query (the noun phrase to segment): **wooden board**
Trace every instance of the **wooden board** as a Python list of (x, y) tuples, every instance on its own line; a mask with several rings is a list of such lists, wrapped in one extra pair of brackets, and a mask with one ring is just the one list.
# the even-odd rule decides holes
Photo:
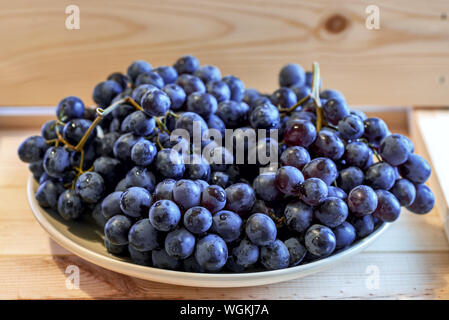
[(146, 59), (154, 65), (170, 65), (181, 55), (191, 53), (197, 56), (203, 64), (214, 64), (219, 66), (224, 74), (234, 74), (242, 78), (248, 87), (255, 87), (270, 93), (276, 88), (278, 70), (287, 62), (298, 62), (309, 69), (314, 60), (321, 63), (324, 86), (337, 88), (344, 92), (351, 104), (376, 105), (447, 105), (449, 98), (449, 25), (447, 1), (377, 0), (374, 4), (380, 8), (380, 30), (368, 30), (364, 24), (367, 18), (366, 7), (374, 2), (355, 0), (343, 1), (321, 0), (314, 1), (228, 0), (207, 0), (184, 1), (180, 0), (148, 1), (132, 0), (124, 1), (101, 0), (95, 1), (83, 0), (75, 1), (80, 9), (80, 30), (67, 30), (65, 26), (66, 17), (65, 8), (74, 1), (40, 0), (1, 0), (0, 39), (3, 45), (0, 54), (0, 70), (1, 106), (32, 105), (51, 106), (67, 95), (78, 95), (90, 105), (93, 87), (113, 71), (125, 70), (130, 62), (137, 59)]
[[(69, 253), (50, 239), (35, 220), (27, 203), (26, 192), (27, 166), (19, 161), (16, 155), (17, 146), (25, 137), (37, 133), (37, 130), (2, 130), (0, 136), (0, 299), (41, 299), (52, 298), (85, 299), (99, 298), (114, 299), (128, 298), (135, 299), (449, 299), (449, 246), (445, 236), (437, 208), (426, 216), (418, 216), (404, 210), (398, 221), (370, 248), (330, 270), (301, 279), (272, 285), (249, 288), (220, 289), (193, 288), (174, 286), (139, 280), (100, 268)], [(77, 265), (80, 271), (80, 289), (67, 289), (66, 284), (66, 268), (70, 265)], [(372, 270), (378, 271), (378, 286), (373, 286)]]

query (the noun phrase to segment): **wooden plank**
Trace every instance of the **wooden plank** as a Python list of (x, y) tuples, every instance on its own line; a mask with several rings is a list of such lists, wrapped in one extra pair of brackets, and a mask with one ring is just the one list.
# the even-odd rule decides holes
[(2, 99), (0, 105), (54, 105), (64, 96), (76, 94), (91, 105), (92, 88), (112, 71), (125, 70), (131, 61), (144, 58), (154, 65), (170, 65), (181, 55), (191, 53), (197, 56), (203, 64), (214, 64), (219, 66), (224, 74), (234, 74), (242, 78), (248, 87), (256, 87), (269, 93), (277, 87), (277, 72), (287, 62), (297, 62), (310, 69), (312, 61), (320, 61), (325, 87), (334, 87), (344, 92), (351, 104), (386, 105), (446, 105), (449, 100), (449, 20), (447, 16), (447, 2), (443, 0), (430, 1), (404, 0), (394, 1), (380, 0), (375, 3), (380, 8), (380, 30), (368, 30), (365, 25), (367, 6), (373, 4), (368, 1), (351, 0), (335, 2), (331, 0), (305, 1), (233, 0), (229, 1), (209, 0), (183, 1), (179, 0), (149, 1), (130, 0), (125, 2), (107, 0), (91, 1), (85, 0), (75, 1), (80, 9), (80, 30), (65, 29), (65, 8), (73, 2), (48, 0), (2, 1), (0, 25), (2, 43), (8, 43), (0, 53)]

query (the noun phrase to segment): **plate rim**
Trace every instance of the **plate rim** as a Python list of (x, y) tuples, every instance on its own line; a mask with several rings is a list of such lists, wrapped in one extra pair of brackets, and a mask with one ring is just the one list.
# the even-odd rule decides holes
[(196, 273), (190, 272), (169, 270), (139, 265), (107, 256), (84, 247), (61, 233), (47, 218), (48, 213), (44, 209), (40, 207), (34, 195), (37, 183), (34, 179), (32, 174), (29, 175), (27, 186), (27, 192), (28, 202), (35, 218), (41, 226), (49, 235), (54, 241), (70, 252), (87, 261), (106, 269), (140, 279), (169, 284), (196, 287), (207, 287), (224, 288), (257, 286), (281, 282), (299, 278), (324, 270), (349, 257), (365, 249), (375, 241), (386, 231), (391, 224), (389, 223), (384, 223), (377, 228), (371, 235), (364, 239), (360, 240), (354, 245), (347, 249), (324, 259), (315, 261), (310, 263), (288, 268), (276, 270), (241, 273)]

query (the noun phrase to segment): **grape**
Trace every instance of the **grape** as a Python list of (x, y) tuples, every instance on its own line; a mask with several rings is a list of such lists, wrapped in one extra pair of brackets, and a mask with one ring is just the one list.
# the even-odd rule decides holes
[(173, 201), (167, 200), (157, 200), (151, 207), (149, 211), (149, 218), (151, 223), (155, 229), (166, 232), (174, 229), (178, 224), (181, 218), (181, 213), (177, 205)]
[(264, 104), (257, 107), (251, 112), (250, 119), (251, 126), (256, 129), (267, 129), (278, 128), (280, 124), (280, 115), (278, 109), (274, 106), (270, 104)]
[(114, 190), (115, 191), (120, 191), (124, 192), (127, 189), (126, 184), (126, 178), (124, 178), (118, 182)]
[(260, 93), (255, 89), (251, 88), (246, 88), (248, 89), (245, 89), (244, 97), (243, 97), (242, 101), (249, 105), (252, 110), (254, 101), (260, 97)]
[(151, 164), (155, 158), (157, 153), (157, 150), (155, 145), (151, 142), (147, 140), (141, 140), (134, 145), (131, 150), (131, 160), (139, 166), (147, 166)]
[(363, 171), (356, 167), (349, 167), (340, 171), (337, 181), (338, 186), (342, 189), (347, 193), (348, 193), (354, 188), (364, 183), (364, 175)]
[(219, 187), (226, 188), (231, 185), (232, 181), (231, 181), (229, 176), (226, 173), (218, 171), (215, 171), (211, 173), (210, 180), (211, 184), (221, 186)]
[(176, 182), (176, 180), (170, 179), (165, 179), (157, 184), (155, 190), (155, 195), (154, 195), (157, 200), (167, 199), (168, 200), (173, 200), (173, 188)]
[(430, 176), (431, 172), (431, 168), (429, 164), (425, 159), (420, 156), (416, 154), (410, 154), (406, 162), (398, 167), (400, 175), (405, 178), (416, 184), (421, 184), (426, 182)]
[(334, 125), (338, 125), (339, 121), (343, 119), (350, 114), (350, 111), (345, 101), (341, 99), (336, 99), (330, 98), (332, 99), (327, 100), (322, 107), (323, 111), (323, 114), (326, 121)]
[(206, 92), (206, 88), (204, 84), (201, 80), (200, 78), (187, 74), (183, 74), (176, 80), (176, 84), (180, 86), (185, 92), (187, 96), (195, 92), (204, 93)]
[(123, 120), (121, 128), (121, 132), (131, 132), (138, 136), (146, 136), (151, 135), (155, 131), (156, 123), (154, 118), (149, 116), (141, 111), (135, 111), (129, 115)]
[(136, 249), (133, 245), (129, 244), (128, 245), (128, 250), (132, 261), (136, 264), (144, 266), (151, 266), (152, 263), (151, 258), (151, 251), (140, 251)]
[(351, 190), (348, 196), (348, 201), (347, 199), (348, 206), (351, 211), (352, 212), (361, 216), (370, 214), (377, 208), (378, 202), (377, 195), (371, 187), (364, 185), (359, 185)]
[(44, 155), (45, 155), (48, 148), (45, 139), (40, 136), (33, 136), (28, 138), (22, 142), (18, 149), (18, 154), (21, 161), (29, 163), (38, 161), (43, 159)]
[(364, 120), (364, 124), (365, 128), (363, 136), (364, 137), (370, 142), (375, 144), (379, 144), (382, 140), (384, 138), (388, 135), (388, 128), (386, 124), (382, 119), (376, 118), (369, 118)]
[[(201, 138), (205, 132), (206, 132), (208, 128), (206, 123), (202, 117), (196, 113), (192, 112), (184, 112), (176, 121), (176, 126), (175, 124), (176, 129), (182, 129), (187, 130), (191, 138), (192, 139), (199, 134)], [(199, 127), (200, 131), (201, 132), (194, 132), (194, 130), (195, 126)]]
[(160, 245), (159, 241), (160, 233), (153, 227), (148, 219), (143, 219), (138, 221), (133, 225), (129, 231), (128, 238), (129, 244), (136, 250), (141, 251), (148, 251), (156, 249)]
[(255, 201), (255, 194), (253, 189), (248, 185), (244, 183), (237, 183), (230, 186), (225, 189), (226, 195), (226, 209), (238, 213), (244, 213), (250, 211)]
[(133, 146), (139, 141), (143, 139), (143, 138), (135, 135), (131, 133), (127, 133), (122, 135), (118, 138), (114, 144), (113, 149), (113, 153), (114, 157), (121, 161), (125, 163), (131, 161), (131, 151)]
[(218, 212), (214, 214), (213, 219), (213, 224), (212, 226), (214, 231), (226, 242), (231, 242), (239, 238), (241, 231), (243, 222), (239, 215), (231, 211), (224, 210)]
[(310, 162), (311, 158), (308, 152), (305, 148), (298, 146), (291, 146), (293, 147), (289, 147), (282, 152), (280, 159), (283, 166), (291, 166), (296, 167), (296, 168), (301, 170), (306, 164)]
[(287, 87), (295, 85), (296, 86), (302, 86), (305, 84), (306, 80), (306, 75), (304, 70), (300, 65), (291, 63), (286, 65), (281, 69), (281, 70), (279, 74), (279, 85), (282, 87)]
[(331, 229), (323, 225), (315, 224), (308, 229), (305, 235), (305, 245), (308, 251), (314, 255), (320, 257), (324, 257), (328, 256), (335, 250), (336, 246), (336, 238), (334, 234)]
[(99, 157), (94, 161), (93, 166), (93, 171), (101, 175), (104, 179), (106, 188), (109, 189), (118, 182), (123, 175), (123, 170), (122, 163), (118, 160), (114, 158), (108, 157)]
[(352, 225), (348, 222), (346, 221), (341, 224), (335, 228), (333, 230), (336, 240), (336, 249), (340, 249), (345, 248), (349, 246), (355, 241), (356, 237), (356, 231), (353, 225)]
[(225, 264), (228, 257), (228, 249), (223, 239), (218, 236), (213, 234), (210, 234), (198, 240), (196, 247), (195, 254), (195, 258), (199, 265), (203, 268), (208, 271), (217, 271), (221, 269)]
[(366, 183), (374, 189), (380, 189), (389, 190), (394, 184), (396, 179), (396, 175), (394, 169), (388, 164), (383, 162), (379, 162), (374, 164), (368, 168), (365, 174), (365, 179)]
[(190, 180), (183, 179), (176, 182), (173, 188), (173, 199), (178, 205), (181, 209), (186, 210), (191, 208), (200, 204), (201, 196), (201, 190), (198, 185), (194, 181)]
[(63, 192), (63, 188), (61, 184), (57, 182), (50, 180), (44, 181), (46, 182), (41, 182), (39, 187), (35, 195), (36, 200), (41, 207), (47, 208), (51, 208), (55, 209), (57, 206), (59, 195)]
[(173, 66), (176, 70), (178, 74), (182, 74), (186, 73), (189, 74), (193, 74), (200, 66), (199, 62), (197, 58), (191, 55), (185, 55), (177, 60)]
[(231, 75), (228, 75), (224, 77), (223, 76), (222, 81), (227, 84), (229, 88), (231, 93), (230, 100), (237, 101), (235, 102), (240, 102), (243, 98), (244, 97), (245, 87), (242, 81), (236, 77)]
[(296, 95), (297, 99), (298, 102), (307, 96), (310, 95), (311, 91), (310, 92), (310, 87), (306, 86), (301, 86), (295, 85), (290, 87)]
[(105, 235), (111, 244), (116, 245), (128, 245), (128, 233), (132, 225), (132, 223), (130, 219), (123, 215), (116, 215), (108, 220), (106, 224), (104, 229)]
[(218, 103), (219, 103), (226, 100), (230, 100), (231, 96), (231, 91), (228, 85), (224, 82), (220, 80), (215, 80), (207, 83), (207, 92), (214, 96), (216, 99)]
[(83, 101), (79, 98), (74, 96), (70, 96), (61, 100), (58, 104), (56, 110), (56, 115), (59, 120), (63, 122), (66, 122), (72, 119), (78, 118), (82, 118), (84, 114), (85, 108)]
[(126, 89), (128, 86), (129, 82), (129, 78), (128, 76), (123, 74), (120, 72), (114, 72), (107, 77), (107, 80), (112, 80), (118, 83), (122, 89)]
[(190, 157), (190, 163), (185, 165), (186, 170), (185, 172), (185, 176), (190, 179), (195, 180), (209, 180), (211, 168), (208, 162), (206, 162), (204, 158), (199, 156), (193, 153)]
[(276, 173), (272, 172), (266, 172), (268, 173), (263, 173), (256, 177), (253, 182), (253, 188), (257, 196), (262, 199), (270, 202), (280, 200), (283, 196), (281, 192), (276, 188), (275, 181)]
[(380, 144), (379, 149), (379, 153), (383, 160), (393, 166), (397, 166), (402, 164), (408, 160), (410, 153), (410, 143), (408, 139), (402, 135), (398, 134), (394, 134), (388, 136), (384, 138)]
[(232, 255), (235, 259), (235, 263), (244, 268), (247, 268), (257, 262), (259, 258), (259, 248), (248, 240), (243, 238), (236, 247), (232, 249)]
[(321, 203), (319, 207), (315, 211), (315, 216), (322, 224), (332, 228), (334, 228), (339, 225), (345, 221), (348, 215), (348, 206), (342, 199), (329, 197)]
[(116, 215), (123, 214), (123, 212), (120, 206), (121, 201), (121, 197), (123, 193), (124, 192), (118, 191), (116, 191), (111, 193), (104, 198), (101, 203), (101, 212), (103, 216), (106, 220), (108, 220), (114, 216)]
[(165, 239), (165, 249), (168, 255), (176, 259), (184, 259), (188, 257), (193, 253), (195, 246), (195, 238), (190, 232), (183, 228), (174, 230), (168, 233)]
[(209, 183), (205, 181), (200, 179), (197, 179), (193, 181), (199, 186), (201, 194), (203, 193), (201, 192), (203, 192), (205, 188), (209, 186)]
[(269, 270), (273, 270), (285, 268), (289, 266), (290, 262), (290, 256), (289, 251), (285, 244), (280, 240), (275, 240), (273, 243), (267, 246), (263, 246), (260, 251), (260, 260), (262, 264), (265, 268)]
[(169, 109), (171, 105), (171, 101), (169, 96), (165, 92), (161, 90), (148, 91), (143, 97), (142, 96), (141, 105), (145, 112), (146, 113), (151, 116), (164, 116)]
[(271, 95), (270, 99), (273, 105), (277, 107), (285, 108), (289, 108), (297, 103), (297, 99), (296, 95), (292, 90), (288, 88), (283, 87), (278, 89)]
[(333, 186), (328, 186), (328, 196), (331, 197), (335, 197), (339, 198), (343, 200), (345, 200), (347, 199), (347, 195), (345, 191), (340, 188)]
[(106, 236), (104, 238), (104, 244), (108, 252), (115, 255), (120, 255), (125, 254), (125, 253), (127, 249), (127, 245), (118, 245), (112, 244)]
[(376, 194), (378, 199), (378, 204), (376, 209), (373, 213), (373, 216), (385, 222), (392, 222), (396, 220), (400, 215), (401, 207), (399, 202), (396, 198), (391, 192), (384, 190), (376, 190)]
[(356, 231), (356, 234), (358, 238), (363, 238), (367, 236), (373, 232), (374, 230), (374, 220), (372, 215), (368, 214), (361, 217), (360, 218), (354, 217), (349, 221), (354, 227)]
[(364, 125), (363, 120), (359, 117), (355, 115), (350, 114), (346, 116), (343, 119), (338, 122), (338, 130), (342, 138), (348, 140), (354, 140), (359, 138), (363, 135), (364, 129)]
[(391, 194), (392, 192), (398, 200), (401, 206), (408, 206), (412, 204), (415, 199), (416, 195), (416, 189), (414, 185), (409, 180), (405, 179), (398, 179), (390, 190)]
[(163, 149), (157, 153), (155, 165), (157, 172), (166, 178), (178, 179), (182, 177), (185, 170), (185, 166), (182, 158), (178, 153), (171, 149)]
[(345, 147), (343, 141), (333, 132), (324, 129), (318, 133), (315, 140), (312, 145), (311, 148), (317, 156), (329, 158), (333, 160), (338, 160), (343, 156)]
[(104, 231), (104, 227), (107, 221), (107, 219), (103, 216), (101, 207), (101, 203), (98, 203), (94, 208), (91, 213), (91, 216), (97, 226), (101, 227)]
[[(41, 133), (42, 137), (46, 140), (56, 139), (57, 137), (56, 130), (58, 130), (58, 132), (62, 132), (62, 125), (58, 124), (56, 120), (50, 120), (43, 124), (41, 128)], [(25, 161), (21, 159), (22, 161), (27, 162)]]
[(137, 60), (130, 65), (127, 70), (127, 74), (130, 79), (134, 82), (138, 76), (142, 73), (148, 72), (152, 70), (152, 66), (148, 62), (141, 60)]
[(414, 200), (411, 205), (407, 206), (407, 209), (414, 213), (421, 214), (425, 214), (431, 211), (435, 203), (435, 197), (433, 193), (429, 187), (423, 184), (417, 184), (416, 187), (416, 196)]
[(235, 128), (246, 122), (248, 115), (249, 107), (246, 103), (229, 100), (230, 101), (224, 101), (219, 103), (216, 114), (225, 124), (227, 128)]
[(94, 88), (93, 95), (93, 99), (99, 106), (104, 108), (109, 106), (111, 103), (114, 97), (119, 94), (123, 91), (122, 87), (116, 82), (111, 80), (106, 80), (108, 81), (101, 82)]
[(284, 245), (287, 247), (289, 254), (289, 266), (296, 266), (300, 264), (303, 260), (307, 254), (307, 250), (303, 244), (297, 239), (297, 238), (293, 237), (284, 241)]
[(183, 220), (186, 229), (195, 234), (201, 234), (207, 231), (211, 228), (212, 224), (212, 216), (209, 210), (205, 208), (200, 206), (196, 206), (189, 209), (185, 212)]
[(208, 83), (210, 81), (216, 81), (221, 79), (221, 73), (219, 69), (215, 66), (211, 65), (203, 65), (198, 68), (194, 73), (194, 75), (200, 78), (204, 83)]
[(256, 245), (261, 246), (266, 246), (272, 244), (276, 239), (277, 233), (276, 226), (272, 219), (266, 215), (261, 213), (253, 213), (248, 219), (246, 225), (246, 233), (251, 242)]
[(364, 143), (355, 141), (357, 142), (352, 142), (346, 145), (344, 156), (344, 159), (349, 166), (354, 166), (363, 169), (367, 168), (373, 164), (373, 153), (371, 149)]
[(287, 195), (299, 195), (301, 185), (304, 181), (303, 175), (300, 170), (294, 167), (290, 166), (285, 166), (278, 169), (276, 173), (275, 180), (275, 184), (278, 189), (283, 193)]
[(318, 178), (324, 181), (328, 186), (337, 178), (338, 174), (337, 168), (334, 162), (327, 158), (320, 157), (314, 159), (304, 166), (302, 172), (306, 180), (313, 177)]
[(187, 100), (187, 110), (191, 112), (195, 112), (204, 118), (208, 118), (210, 115), (214, 114), (217, 110), (218, 104), (216, 99), (212, 94), (206, 93), (195, 92), (190, 95)]
[[(133, 90), (131, 95), (132, 99), (136, 101), (137, 103), (141, 104), (142, 100), (143, 97), (150, 92), (153, 92), (159, 90), (156, 86), (149, 84), (143, 84), (139, 86), (138, 86)], [(122, 105), (113, 111), (113, 117), (122, 119), (124, 118), (131, 113), (135, 111), (135, 108), (129, 105), (126, 104)]]
[(43, 160), (43, 166), (46, 173), (50, 176), (54, 178), (60, 178), (69, 170), (70, 166), (70, 157), (68, 152), (64, 148), (60, 147), (49, 147), (45, 153)]
[(287, 123), (284, 134), (284, 139), (288, 146), (300, 146), (305, 148), (311, 145), (315, 140), (317, 136), (316, 129), (314, 125), (310, 122), (305, 120), (295, 120)]
[(181, 109), (184, 104), (186, 100), (186, 94), (182, 87), (174, 83), (170, 83), (163, 88), (162, 91), (167, 94), (170, 99), (171, 105), (170, 103), (170, 108), (175, 111)]
[(147, 169), (148, 168), (136, 166), (131, 169), (126, 175), (126, 185), (128, 188), (133, 187), (141, 187), (147, 189), (149, 192), (153, 192), (155, 188), (155, 183), (156, 179), (152, 172)]
[(311, 206), (316, 206), (323, 202), (328, 196), (328, 188), (327, 184), (318, 178), (309, 178), (302, 183), (300, 187), (300, 197), (303, 202)]
[(320, 97), (325, 99), (328, 100), (333, 99), (337, 100), (346, 101), (346, 100), (343, 94), (337, 90), (333, 89), (326, 89), (320, 93)]
[(185, 272), (191, 272), (200, 273), (204, 273), (205, 271), (205, 269), (200, 266), (193, 255), (191, 255), (191, 256), (184, 260), (183, 261), (183, 268)]
[(152, 259), (152, 263), (154, 267), (162, 269), (175, 270), (179, 268), (180, 266), (180, 261), (169, 255), (168, 255), (165, 249), (162, 249), (158, 250), (153, 250), (151, 251)]
[(98, 156), (112, 156), (113, 154), (113, 147), (116, 141), (120, 136), (121, 135), (117, 132), (109, 132), (102, 136), (98, 136), (98, 134), (95, 138), (95, 150)]
[(34, 179), (39, 182), (40, 177), (44, 174), (45, 171), (43, 167), (43, 161), (41, 160), (38, 161), (29, 163), (29, 169), (32, 174)]
[(226, 192), (221, 186), (217, 185), (210, 185), (205, 188), (202, 192), (201, 205), (208, 210), (213, 213), (217, 212), (224, 208), (226, 204)]
[(104, 179), (98, 173), (94, 172), (86, 172), (81, 175), (77, 180), (75, 186), (76, 193), (87, 203), (95, 203), (99, 201), (103, 197), (105, 189)]
[(120, 209), (127, 215), (133, 217), (140, 217), (146, 214), (152, 204), (152, 197), (148, 190), (140, 187), (130, 187), (124, 191), (121, 195), (120, 200)]
[(287, 226), (292, 230), (301, 233), (308, 229), (312, 223), (313, 217), (313, 210), (310, 206), (299, 200), (294, 200), (288, 204), (285, 208), (284, 214), (286, 221)]

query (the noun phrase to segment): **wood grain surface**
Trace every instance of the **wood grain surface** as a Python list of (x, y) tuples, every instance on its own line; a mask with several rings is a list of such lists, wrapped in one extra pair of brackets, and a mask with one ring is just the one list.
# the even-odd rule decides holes
[[(27, 166), (19, 161), (16, 155), (17, 146), (25, 137), (37, 133), (37, 130), (0, 130), (0, 299), (45, 299), (49, 298), (86, 299), (102, 298), (109, 299), (314, 299), (449, 299), (449, 247), (437, 209), (424, 216), (415, 215), (404, 210), (399, 218), (376, 243), (363, 252), (329, 270), (297, 280), (264, 286), (248, 288), (196, 288), (175, 286), (139, 280), (100, 268), (73, 255), (52, 241), (34, 218), (27, 202), (26, 194)], [(70, 265), (77, 265), (80, 270), (80, 289), (67, 289), (65, 268)], [(372, 287), (370, 270), (377, 270), (379, 277), (378, 287)]]
[[(53, 106), (66, 95), (78, 95), (90, 105), (93, 87), (113, 71), (125, 70), (130, 62), (137, 59), (146, 59), (154, 65), (171, 65), (181, 55), (190, 53), (196, 55), (203, 64), (216, 64), (224, 74), (234, 74), (242, 78), (248, 87), (254, 87), (270, 93), (276, 88), (278, 70), (287, 62), (298, 62), (309, 69), (313, 61), (321, 62), (324, 86), (339, 89), (345, 93), (350, 104), (379, 105), (447, 105), (449, 100), (449, 24), (447, 0), (424, 1), (352, 0), (345, 1), (323, 0), (312, 1), (230, 0), (195, 0), (191, 1), (175, 0), (153, 1), (76, 0), (18, 0), (12, 1), (0, 0), (0, 40), (2, 47), (0, 54), (0, 89), (2, 106), (35, 105)], [(65, 7), (75, 3), (80, 9), (80, 30), (67, 30)], [(380, 10), (380, 30), (368, 30), (365, 25), (367, 5), (377, 5)]]

